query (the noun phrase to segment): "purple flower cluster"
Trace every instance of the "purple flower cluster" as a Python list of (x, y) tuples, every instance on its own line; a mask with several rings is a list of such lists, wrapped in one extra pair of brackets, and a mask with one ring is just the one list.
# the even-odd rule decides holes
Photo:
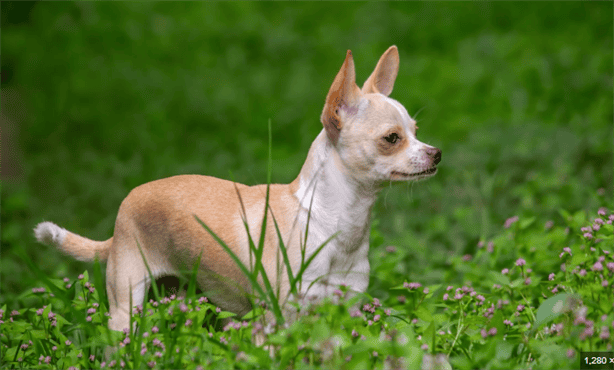
[[(594, 219), (593, 224), (589, 226), (584, 227), (580, 228), (583, 233), (583, 237), (588, 240), (593, 239), (595, 232), (600, 230), (602, 226), (606, 224), (611, 225), (614, 220), (614, 214), (610, 214), (607, 220), (605, 221), (601, 218)], [(597, 215), (605, 217), (606, 213), (606, 208), (600, 208)]]
[[(379, 305), (373, 304), (367, 303), (368, 304), (364, 304), (362, 309), (364, 312), (375, 313), (377, 307), (381, 306)], [(379, 304), (379, 300), (378, 303)]]
[(472, 287), (466, 286), (456, 288), (452, 297), (447, 292), (453, 289), (453, 286), (448, 286), (443, 296), (443, 301), (452, 300), (460, 300), (466, 296), (475, 297), (477, 301), (476, 304), (478, 305), (482, 305), (485, 299), (482, 295), (478, 295)]
[(404, 288), (411, 290), (417, 289), (423, 286), (420, 283), (416, 282), (409, 283), (405, 282), (404, 281), (403, 285)]
[[(494, 243), (493, 241), (489, 241), (487, 245), (487, 249), (488, 253), (492, 253), (494, 250)], [(479, 241), (477, 245), (477, 248), (480, 249), (484, 247), (484, 243), (483, 241)]]
[(509, 229), (511, 226), (513, 224), (519, 220), (519, 218), (518, 216), (514, 216), (510, 218), (509, 218), (505, 221), (504, 226), (505, 229)]
[(230, 330), (231, 329), (239, 330), (242, 328), (244, 328), (249, 327), (249, 323), (246, 321), (240, 322), (232, 321), (225, 326), (224, 325), (223, 331), (225, 332)]
[(487, 338), (489, 336), (495, 336), (497, 333), (497, 329), (494, 327), (493, 327), (488, 330), (488, 331), (484, 328), (481, 329), (480, 333), (483, 338)]

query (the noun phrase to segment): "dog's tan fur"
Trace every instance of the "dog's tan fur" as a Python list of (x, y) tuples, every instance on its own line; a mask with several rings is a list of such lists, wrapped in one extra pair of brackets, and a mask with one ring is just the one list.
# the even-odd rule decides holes
[[(399, 60), (397, 48), (393, 46), (383, 54), (374, 71), (361, 90), (355, 83), (354, 61), (351, 52), (347, 52), (346, 58), (329, 91), (321, 117), (324, 129), (314, 141), (299, 175), (292, 183), (285, 185), (271, 184), (263, 257), (264, 268), (273, 285), (281, 290), (280, 298), (283, 302), (289, 294), (288, 279), (280, 256), (279, 243), (273, 220), (277, 222), (294, 273), (300, 268), (301, 246), (309, 257), (325, 239), (338, 232), (338, 236), (322, 250), (305, 273), (302, 294), (320, 298), (331, 293), (330, 285), (345, 284), (355, 291), (365, 291), (368, 284), (368, 265), (369, 212), (382, 185), (394, 180), (415, 180), (433, 175), (441, 156), (440, 150), (422, 143), (415, 138), (415, 124), (401, 104), (389, 98), (398, 72)], [(96, 257), (107, 262), (107, 289), (111, 312), (110, 329), (119, 330), (129, 327), (130, 301), (135, 305), (141, 304), (150, 280), (144, 259), (155, 277), (191, 270), (200, 257), (197, 280), (199, 285), (213, 301), (224, 309), (243, 314), (252, 309), (247, 296), (252, 290), (250, 284), (232, 259), (207, 231), (194, 219), (195, 215), (212, 229), (245, 264), (253, 266), (244, 221), (248, 224), (251, 236), (257, 243), (264, 214), (266, 185), (249, 186), (207, 176), (182, 175), (146, 183), (134, 189), (121, 204), (115, 225), (114, 236), (105, 242), (96, 242), (67, 231), (49, 222), (40, 223), (35, 230), (36, 238), (43, 243), (55, 245), (80, 260), (91, 260)], [(308, 210), (313, 201), (307, 244), (302, 246), (307, 226)]]

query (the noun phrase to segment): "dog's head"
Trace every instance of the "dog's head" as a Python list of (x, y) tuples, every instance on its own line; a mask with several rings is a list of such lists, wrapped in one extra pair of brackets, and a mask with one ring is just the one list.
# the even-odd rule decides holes
[(391, 46), (382, 56), (374, 70), (361, 89), (356, 85), (354, 63), (351, 51), (347, 52), (346, 58), (329, 91), (321, 117), (321, 121), (326, 131), (328, 138), (337, 151), (348, 172), (360, 182), (382, 183), (392, 181), (400, 181), (417, 180), (434, 175), (441, 158), (441, 151), (416, 139), (416, 121), (412, 119), (405, 108), (397, 101), (388, 97), (392, 91), (399, 67), (399, 56), (397, 46)]

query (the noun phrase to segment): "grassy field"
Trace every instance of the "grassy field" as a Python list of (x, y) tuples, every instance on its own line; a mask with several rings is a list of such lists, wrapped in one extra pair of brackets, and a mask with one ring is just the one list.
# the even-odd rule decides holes
[[(80, 305), (74, 294), (83, 294), (86, 283), (96, 284), (95, 269), (36, 243), (31, 228), (45, 219), (92, 239), (105, 240), (111, 236), (119, 204), (132, 188), (155, 179), (186, 173), (208, 174), (252, 185), (266, 182), (268, 120), (272, 120), (272, 182), (287, 183), (296, 177), (311, 143), (322, 128), (319, 117), (329, 87), (349, 48), (353, 51), (359, 85), (367, 78), (381, 54), (393, 43), (400, 49), (401, 66), (392, 95), (418, 120), (420, 140), (440, 148), (443, 153), (438, 175), (426, 182), (385, 188), (374, 208), (371, 241), (370, 307), (355, 317), (329, 306), (314, 308), (312, 319), (272, 335), (270, 341), (282, 347), (274, 360), (248, 343), (254, 326), (217, 332), (193, 345), (208, 348), (197, 357), (203, 366), (270, 367), (396, 367), (398, 357), (417, 365), (426, 353), (457, 368), (579, 368), (580, 350), (612, 350), (612, 339), (603, 328), (613, 331), (613, 232), (608, 220), (613, 210), (613, 45), (612, 2), (519, 3), (145, 3), (2, 3), (2, 157), (0, 303), (6, 324), (12, 310), (18, 326), (0, 325), (4, 367), (13, 368), (21, 355), (22, 364), (37, 365), (40, 357), (51, 366), (100, 367), (102, 346), (86, 347), (87, 337), (104, 328), (104, 295), (91, 298), (101, 309), (91, 329), (78, 313), (93, 307)], [(161, 357), (141, 358), (135, 340), (120, 353), (132, 366), (194, 366), (199, 363), (166, 353)], [(36, 312), (44, 306), (66, 319), (68, 331), (46, 332)], [(545, 316), (549, 298), (558, 295), (568, 308), (553, 316)], [(16, 350), (28, 342), (26, 328), (50, 343)], [(379, 336), (404, 334), (402, 351)], [(186, 335), (160, 330), (179, 344)], [(43, 277), (68, 279), (67, 283), (44, 282)], [(320, 333), (305, 338), (305, 327)], [(44, 286), (47, 293), (31, 292)], [(144, 328), (157, 325), (153, 318)]]

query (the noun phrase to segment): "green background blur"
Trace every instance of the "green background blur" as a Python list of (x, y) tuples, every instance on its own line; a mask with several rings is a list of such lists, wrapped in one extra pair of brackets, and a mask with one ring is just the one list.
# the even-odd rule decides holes
[(16, 253), (24, 253), (43, 271), (54, 276), (81, 273), (87, 266), (35, 242), (31, 229), (45, 219), (85, 236), (102, 241), (111, 236), (118, 206), (132, 188), (154, 179), (188, 173), (208, 174), (249, 184), (266, 183), (267, 123), (271, 119), (273, 142), (273, 182), (288, 183), (296, 177), (311, 143), (321, 129), (319, 118), (326, 93), (349, 48), (353, 51), (359, 85), (367, 78), (382, 53), (393, 43), (400, 48), (401, 66), (392, 97), (400, 101), (419, 122), (418, 138), (443, 150), (439, 173), (426, 182), (383, 189), (374, 211), (371, 293), (377, 295), (385, 284), (378, 280), (378, 262), (375, 251), (393, 243), (406, 254), (395, 268), (409, 279), (420, 277), (422, 283), (460, 279), (445, 272), (451, 257), (473, 252), (478, 242), (499, 231), (507, 217), (537, 215), (541, 221), (558, 218), (557, 209), (596, 211), (601, 205), (613, 209), (612, 2), (396, 3), (68, 3), (2, 3), (2, 87), (1, 302), (17, 303), (19, 294), (39, 283)]

